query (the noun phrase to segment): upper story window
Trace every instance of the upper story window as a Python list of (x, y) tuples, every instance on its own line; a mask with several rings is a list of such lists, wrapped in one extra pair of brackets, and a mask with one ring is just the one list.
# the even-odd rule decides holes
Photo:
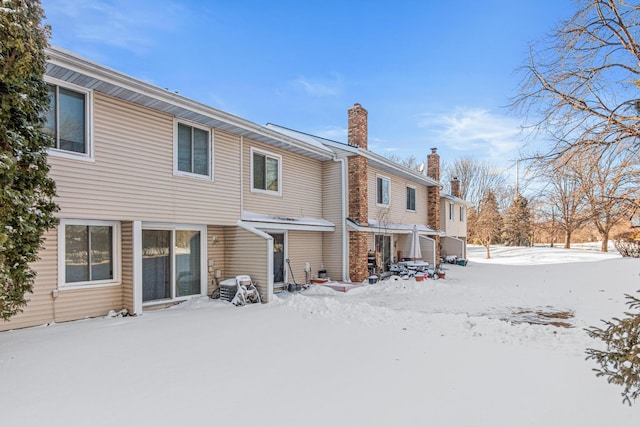
[(449, 220), (453, 220), (454, 218), (454, 205), (451, 203), (449, 203)]
[(281, 156), (251, 148), (251, 155), (252, 191), (265, 192), (275, 194), (281, 194), (281, 189), (280, 183), (281, 181), (281, 164), (282, 160)]
[(406, 209), (411, 211), (415, 211), (416, 209), (416, 189), (412, 187), (406, 187)]
[(200, 177), (211, 177), (211, 140), (209, 130), (181, 123), (177, 123), (175, 157), (176, 155), (176, 173), (180, 175), (186, 175)]
[(71, 89), (50, 83), (48, 84), (50, 105), (46, 117), (44, 131), (52, 137), (54, 141), (52, 148), (61, 152), (77, 155), (91, 156), (90, 131), (90, 103), (88, 91)]
[(389, 178), (383, 177), (378, 175), (376, 178), (377, 185), (376, 186), (376, 200), (377, 204), (382, 205), (388, 206), (390, 202), (390, 182)]
[(110, 221), (62, 220), (59, 228), (60, 262), (60, 288), (69, 287), (95, 285), (118, 284), (118, 273), (119, 223)]
[(465, 221), (464, 220), (464, 208), (465, 207), (461, 206), (459, 208), (459, 217), (461, 222)]

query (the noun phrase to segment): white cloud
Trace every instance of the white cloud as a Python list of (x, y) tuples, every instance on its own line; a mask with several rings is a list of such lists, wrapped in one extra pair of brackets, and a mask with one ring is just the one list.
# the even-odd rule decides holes
[(139, 0), (135, 1), (125, 0), (43, 0), (42, 4), (47, 16), (47, 23), (52, 24), (53, 38), (53, 44), (57, 43), (57, 27), (64, 25), (64, 34), (74, 37), (64, 41), (70, 43), (86, 43), (108, 45), (136, 52), (144, 52), (154, 45), (157, 31), (169, 31), (177, 29), (182, 21), (181, 17), (185, 15), (185, 10), (179, 3), (168, 0)]
[(518, 149), (521, 145), (521, 131), (518, 120), (505, 116), (494, 114), (484, 109), (472, 109), (458, 108), (452, 112), (437, 114), (427, 114), (420, 116), (417, 127), (426, 129), (430, 139), (439, 144), (443, 144), (453, 151), (484, 153), (484, 157), (503, 160), (508, 160), (504, 157), (516, 157)]
[(342, 78), (336, 73), (329, 78), (309, 78), (301, 76), (294, 81), (294, 85), (302, 90), (310, 96), (319, 97), (333, 97), (338, 96), (342, 92), (343, 86)]

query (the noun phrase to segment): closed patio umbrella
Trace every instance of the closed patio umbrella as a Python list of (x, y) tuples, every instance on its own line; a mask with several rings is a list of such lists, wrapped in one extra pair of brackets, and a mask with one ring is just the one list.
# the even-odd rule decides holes
[(412, 258), (414, 262), (417, 259), (421, 259), (422, 255), (420, 246), (418, 230), (416, 225), (414, 225), (412, 232), (411, 243), (411, 247), (409, 255), (409, 258)]

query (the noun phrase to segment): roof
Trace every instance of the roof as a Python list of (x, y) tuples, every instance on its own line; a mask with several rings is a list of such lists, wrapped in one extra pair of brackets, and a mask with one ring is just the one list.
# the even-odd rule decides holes
[(45, 49), (48, 59), (46, 75), (70, 83), (180, 118), (249, 138), (259, 142), (319, 160), (328, 160), (334, 157), (333, 151), (321, 144), (305, 142), (217, 109), (165, 89), (158, 87), (86, 59), (59, 47), (52, 47)]
[(385, 157), (372, 152), (368, 150), (298, 131), (274, 124), (268, 123), (266, 127), (277, 131), (287, 136), (302, 140), (308, 143), (321, 144), (333, 150), (338, 157), (346, 157), (356, 155), (360, 155), (367, 158), (369, 164), (390, 174), (397, 175), (413, 182), (427, 186), (436, 186), (440, 185), (438, 181), (411, 169), (397, 163)]
[(290, 229), (326, 231), (335, 231), (335, 224), (322, 218), (304, 217), (286, 217), (270, 215), (255, 213), (247, 211), (242, 211), (242, 221), (252, 223), (259, 228), (285, 228)]
[(413, 228), (416, 227), (419, 234), (434, 235), (442, 235), (446, 234), (442, 230), (438, 230), (423, 224), (412, 224), (390, 223), (384, 223), (374, 220), (369, 219), (367, 225), (358, 224), (351, 219), (347, 218), (347, 224), (356, 231), (360, 231), (376, 233), (382, 232), (386, 234), (409, 234), (413, 232)]

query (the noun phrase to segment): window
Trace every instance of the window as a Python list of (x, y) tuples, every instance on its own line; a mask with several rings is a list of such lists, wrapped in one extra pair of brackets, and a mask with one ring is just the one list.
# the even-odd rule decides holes
[(453, 220), (454, 218), (454, 205), (450, 203), (449, 204), (449, 220)]
[(211, 177), (210, 166), (210, 132), (207, 130), (187, 125), (182, 123), (177, 123), (176, 150), (176, 154), (177, 172), (180, 174)]
[(463, 222), (464, 220), (464, 207), (460, 206), (459, 208), (459, 212), (460, 222)]
[(47, 113), (45, 119), (44, 131), (52, 137), (54, 141), (52, 148), (59, 150), (76, 154), (86, 155), (90, 155), (89, 133), (88, 118), (88, 92), (84, 92), (73, 90), (52, 84), (48, 84), (50, 105)]
[(252, 149), (252, 189), (254, 190), (280, 194), (281, 167), (280, 169), (281, 158), (280, 156)]
[(118, 282), (117, 265), (117, 253), (119, 234), (118, 223), (99, 221), (95, 222), (81, 221), (66, 221), (62, 220), (59, 230), (60, 236), (60, 252), (61, 256), (60, 283), (61, 287), (102, 284), (113, 284)]
[(389, 206), (390, 196), (390, 182), (388, 178), (377, 176), (377, 204)]
[(406, 209), (411, 211), (415, 211), (416, 201), (416, 189), (412, 187), (406, 187), (407, 198), (406, 205)]

